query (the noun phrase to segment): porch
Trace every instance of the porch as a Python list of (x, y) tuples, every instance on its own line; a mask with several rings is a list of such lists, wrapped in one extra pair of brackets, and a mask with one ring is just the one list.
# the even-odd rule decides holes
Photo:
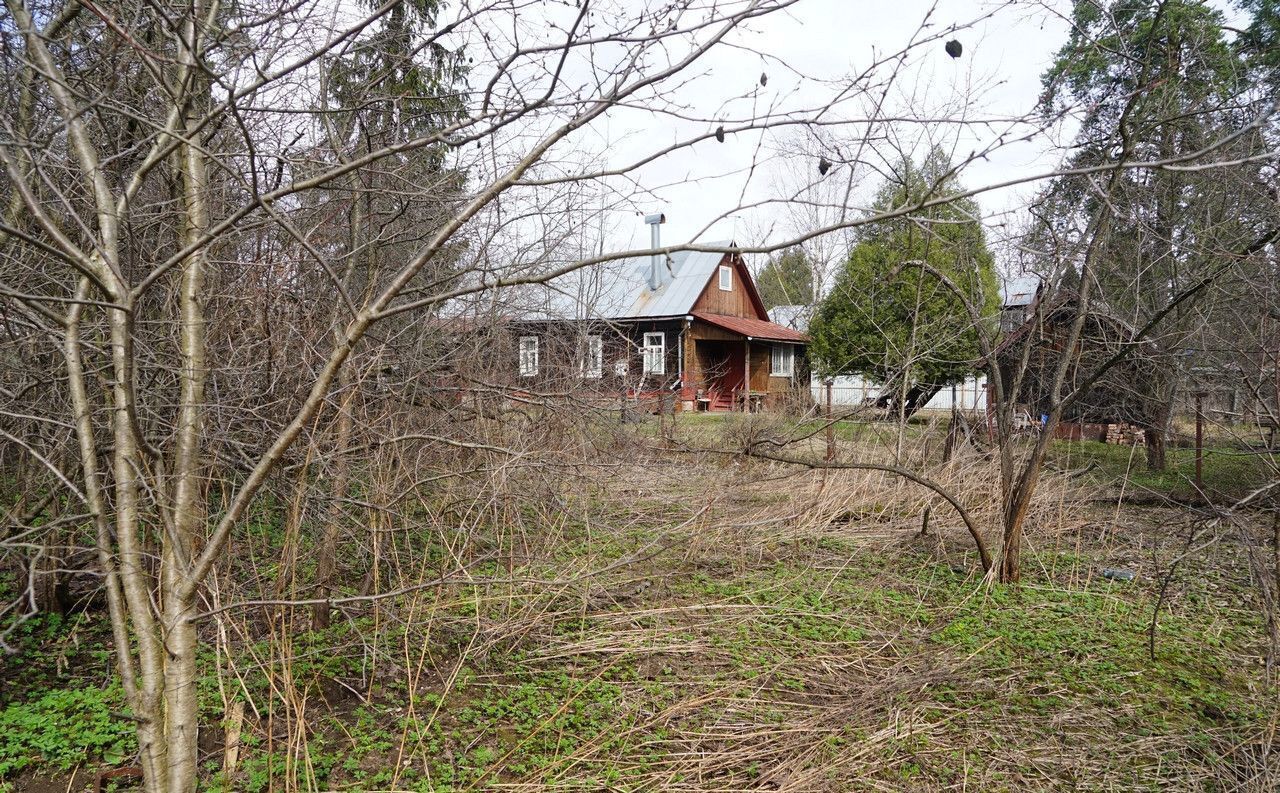
[(745, 339), (738, 341), (695, 338), (693, 342), (694, 352), (687, 372), (684, 400), (693, 400), (693, 408), (698, 411), (716, 412), (757, 410), (763, 403), (768, 391), (752, 391), (746, 387), (749, 380), (750, 342)]
[(758, 411), (792, 388), (796, 380), (796, 360), (803, 355), (803, 335), (765, 321), (744, 318), (702, 314), (697, 312), (685, 333), (681, 397), (685, 409), (705, 412)]

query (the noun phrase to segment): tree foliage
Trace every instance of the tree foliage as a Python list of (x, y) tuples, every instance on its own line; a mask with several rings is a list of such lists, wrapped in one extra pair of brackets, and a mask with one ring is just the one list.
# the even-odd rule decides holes
[[(1104, 212), (1108, 221), (1101, 237), (1096, 299), (1136, 327), (1167, 313), (1159, 332), (1149, 337), (1157, 374), (1131, 386), (1147, 401), (1148, 463), (1156, 470), (1164, 467), (1163, 443), (1188, 348), (1210, 320), (1208, 305), (1200, 300), (1175, 304), (1178, 295), (1226, 262), (1241, 240), (1253, 239), (1274, 223), (1256, 158), (1267, 146), (1263, 129), (1252, 126), (1259, 110), (1248, 82), (1248, 42), (1228, 39), (1222, 13), (1202, 2), (1182, 0), (1154, 3), (1117, 0), (1109, 3), (1080, 3), (1075, 5), (1072, 32), (1044, 77), (1043, 108), (1048, 114), (1080, 110), (1081, 124), (1070, 166), (1089, 167), (1125, 159), (1177, 163), (1177, 168), (1131, 169), (1120, 174), (1105, 202), (1095, 182), (1072, 175), (1055, 179), (1043, 193), (1030, 246), (1048, 250)], [(1208, 168), (1225, 160), (1241, 163), (1231, 168)]]
[[(933, 205), (872, 226), (861, 235), (827, 297), (821, 302), (811, 328), (812, 354), (825, 375), (863, 375), (887, 384), (903, 381), (939, 386), (957, 382), (976, 369), (979, 356), (978, 334), (966, 302), (984, 319), (993, 316), (999, 308), (997, 280), (975, 202), (963, 198)], [(896, 178), (880, 188), (872, 212), (883, 212), (957, 194), (962, 190), (944, 153), (934, 149), (919, 166), (906, 160)]]
[(1274, 86), (1280, 85), (1280, 0), (1240, 0), (1239, 5), (1252, 16), (1250, 24), (1240, 37), (1239, 41), (1242, 53), (1247, 58), (1250, 65), (1258, 69), (1260, 78)]
[(814, 279), (813, 266), (800, 248), (792, 248), (769, 260), (756, 277), (756, 284), (762, 301), (766, 310), (782, 305), (811, 305), (815, 300)]

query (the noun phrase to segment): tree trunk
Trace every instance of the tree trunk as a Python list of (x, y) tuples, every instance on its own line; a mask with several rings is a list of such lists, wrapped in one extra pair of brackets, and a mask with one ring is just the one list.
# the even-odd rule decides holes
[[(343, 502), (347, 494), (349, 475), (347, 456), (353, 429), (350, 367), (343, 367), (338, 376), (338, 402), (337, 435), (334, 452), (334, 473), (331, 483), (330, 504), (320, 545), (317, 551), (316, 584), (315, 599), (326, 599), (330, 594), (336, 569), (337, 546), (345, 516)], [(330, 626), (331, 606), (326, 602), (313, 605), (311, 625), (313, 630), (324, 630)]]
[(1166, 434), (1167, 416), (1163, 419), (1157, 417), (1145, 431), (1147, 468), (1151, 471), (1165, 471), (1167, 467), (1166, 446)]
[[(164, 738), (167, 755), (165, 793), (194, 793), (198, 772), (197, 634), (194, 621), (196, 597), (189, 583), (193, 555), (203, 537), (206, 509), (201, 458), (207, 365), (204, 291), (205, 248), (183, 260), (179, 299), (179, 344), (180, 358), (178, 411), (173, 455), (172, 528), (162, 539), (161, 607), (164, 642)], [(200, 244), (209, 228), (207, 157), (197, 143), (199, 114), (208, 104), (208, 94), (194, 61), (198, 46), (201, 3), (191, 6), (182, 25), (179, 46), (179, 84), (186, 88), (183, 144), (178, 148), (174, 161), (181, 175), (183, 242), (187, 247)]]
[(1166, 394), (1159, 394), (1159, 400), (1154, 406), (1151, 413), (1151, 419), (1145, 429), (1147, 468), (1152, 471), (1165, 471), (1167, 467), (1167, 439), (1172, 416), (1173, 389), (1171, 386)]
[(1020, 580), (1021, 567), (1020, 560), (1021, 542), (1026, 515), (1037, 485), (1047, 450), (1048, 438), (1059, 420), (1055, 410), (1050, 416), (1043, 434), (1024, 465), (1023, 472), (1007, 498), (1004, 511), (1004, 528), (999, 575), (999, 580), (1006, 584), (1017, 584)]

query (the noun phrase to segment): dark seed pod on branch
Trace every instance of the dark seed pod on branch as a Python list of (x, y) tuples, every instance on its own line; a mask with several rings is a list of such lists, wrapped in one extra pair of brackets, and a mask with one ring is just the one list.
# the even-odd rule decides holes
[(960, 57), (963, 51), (962, 44), (957, 40), (953, 39), (945, 43), (945, 50), (948, 55), (954, 59)]
[(725, 140), (725, 134), (723, 126), (718, 126), (715, 132), (715, 138), (719, 143), (723, 143)]
[(762, 87), (767, 85), (768, 80), (767, 73), (762, 73), (759, 82)]
[(831, 167), (832, 164), (824, 156), (820, 158), (818, 165), (818, 170), (821, 175), (825, 175)]

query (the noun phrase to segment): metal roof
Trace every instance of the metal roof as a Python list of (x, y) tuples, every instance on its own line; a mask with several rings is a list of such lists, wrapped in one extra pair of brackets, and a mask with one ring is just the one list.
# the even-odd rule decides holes
[(1028, 275), (1013, 276), (1004, 281), (1001, 288), (1002, 307), (1007, 308), (1030, 305), (1034, 300), (1040, 285), (1040, 281), (1037, 277)]
[(692, 315), (698, 319), (753, 339), (802, 343), (808, 342), (808, 336), (793, 329), (784, 327), (772, 322), (751, 318), (713, 314), (695, 310)]
[(769, 310), (768, 314), (771, 321), (783, 326), (788, 327), (803, 333), (807, 332), (810, 321), (815, 307), (811, 305), (798, 304), (778, 305)]
[[(522, 314), (522, 319), (539, 320), (572, 319), (622, 319), (684, 316), (690, 313), (697, 299), (726, 254), (686, 251), (680, 251), (670, 255), (660, 270), (661, 283), (657, 290), (650, 289), (648, 282), (651, 257), (645, 256), (613, 261), (583, 268), (555, 279), (543, 285), (528, 296), (530, 309)], [(733, 247), (733, 242), (709, 242), (708, 247)]]

